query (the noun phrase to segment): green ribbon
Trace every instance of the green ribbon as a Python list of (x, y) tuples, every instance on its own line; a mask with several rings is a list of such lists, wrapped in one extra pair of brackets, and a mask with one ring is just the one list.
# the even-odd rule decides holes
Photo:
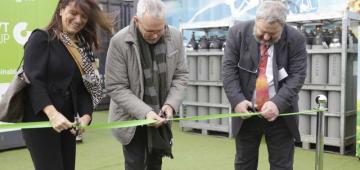
[[(142, 120), (137, 120), (119, 121), (107, 123), (98, 123), (83, 127), (83, 128), (88, 129), (102, 129), (121, 128), (132, 127), (146, 125), (151, 124), (157, 122), (154, 120), (144, 119)], [(249, 113), (237, 113), (217, 114), (213, 114), (200, 116), (196, 116), (179, 118), (174, 118), (168, 120), (170, 121), (178, 121), (203, 120), (218, 119), (222, 118), (239, 117), (260, 116), (262, 114), (258, 112), (251, 112)], [(52, 127), (50, 123), (51, 122), (45, 121), (41, 122), (32, 122), (12, 123), (8, 123), (0, 124), (0, 129), (21, 129), (42, 128), (47, 128)], [(308, 110), (306, 111), (290, 113), (283, 113), (278, 116), (289, 116), (296, 115), (307, 114), (320, 111), (326, 111), (324, 110)]]
[(17, 129), (21, 128), (22, 129), (39, 128), (43, 128), (52, 127), (50, 123), (51, 122), (45, 121), (41, 122), (32, 122), (16, 123), (8, 123), (0, 124), (0, 129)]
[(146, 125), (154, 123), (156, 123), (156, 120), (146, 119), (142, 119), (144, 120), (136, 120), (120, 121), (108, 123), (99, 123), (88, 126), (85, 126), (86, 129), (103, 129), (118, 128), (122, 128), (138, 126)]
[(358, 125), (357, 128), (358, 137), (359, 141), (358, 139), (357, 143), (360, 144), (360, 125)]

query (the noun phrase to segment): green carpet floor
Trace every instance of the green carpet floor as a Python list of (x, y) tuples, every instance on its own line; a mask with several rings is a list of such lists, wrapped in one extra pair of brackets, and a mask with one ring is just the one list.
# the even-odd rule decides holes
[[(235, 151), (234, 140), (229, 138), (216, 136), (212, 135), (206, 136), (191, 132), (181, 132), (177, 122), (173, 124), (174, 142), (173, 152), (175, 157), (173, 160), (166, 158), (163, 161), (163, 170), (232, 170)], [(109, 130), (90, 130), (85, 134), (84, 143), (78, 144), (77, 151), (76, 170), (122, 170), (124, 163), (121, 146), (112, 136)], [(33, 169), (31, 159), (26, 148), (18, 149), (0, 152), (0, 170), (29, 170)], [(360, 170), (360, 161), (354, 157), (326, 153), (324, 156), (324, 170)], [(314, 151), (305, 150), (297, 148), (295, 152), (295, 157), (294, 170), (310, 170), (314, 169), (314, 159), (315, 155)], [(269, 168), (267, 157), (266, 145), (261, 143), (259, 163), (259, 170), (268, 170)], [(105, 122), (107, 118), (107, 112), (98, 112), (94, 114), (94, 123), (99, 122)]]

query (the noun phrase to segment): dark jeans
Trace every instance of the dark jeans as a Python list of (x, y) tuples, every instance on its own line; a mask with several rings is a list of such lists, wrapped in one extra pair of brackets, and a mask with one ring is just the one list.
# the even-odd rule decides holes
[(288, 129), (285, 122), (282, 118), (277, 118), (274, 122), (269, 122), (265, 119), (257, 117), (252, 117), (243, 121), (240, 131), (236, 136), (236, 149), (235, 166), (235, 170), (256, 170), (258, 165), (258, 161), (259, 147), (261, 140), (262, 136), (265, 135), (265, 139), (267, 144), (269, 157), (270, 166), (270, 170), (293, 170), (294, 144), (294, 140)]
[(124, 145), (123, 148), (123, 152), (125, 160), (125, 170), (161, 170), (162, 161), (162, 157), (159, 154), (153, 153), (150, 154), (148, 150), (147, 135), (147, 127), (145, 126), (138, 126), (137, 128), (136, 126), (136, 131), (134, 137), (128, 145)]

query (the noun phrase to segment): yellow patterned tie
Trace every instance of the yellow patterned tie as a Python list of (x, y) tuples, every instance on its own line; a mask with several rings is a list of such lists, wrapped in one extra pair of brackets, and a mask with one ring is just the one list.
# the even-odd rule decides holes
[(260, 47), (260, 57), (259, 68), (258, 66), (259, 71), (258, 76), (256, 82), (256, 105), (257, 105), (256, 109), (260, 112), (261, 108), (265, 102), (269, 100), (269, 95), (268, 84), (266, 76), (266, 69), (268, 57), (267, 49), (268, 51), (268, 46), (264, 44), (261, 44)]

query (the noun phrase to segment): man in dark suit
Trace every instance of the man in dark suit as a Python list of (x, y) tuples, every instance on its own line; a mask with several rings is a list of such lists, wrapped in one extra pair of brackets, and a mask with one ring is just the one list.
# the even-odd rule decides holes
[(227, 39), (223, 64), (223, 80), (225, 91), (234, 111), (237, 112), (261, 112), (261, 116), (233, 118), (233, 132), (236, 137), (236, 147), (235, 170), (248, 170), (257, 169), (259, 145), (264, 134), (268, 148), (270, 167), (271, 170), (293, 170), (294, 140), (300, 141), (300, 137), (297, 125), (297, 117), (293, 116), (278, 117), (280, 113), (294, 112), (298, 111), (298, 93), (304, 81), (306, 74), (306, 60), (307, 54), (305, 46), (305, 39), (303, 35), (295, 29), (285, 23), (286, 21), (287, 9), (280, 1), (265, 1), (258, 8), (255, 21), (250, 21), (242, 22), (230, 28)]

